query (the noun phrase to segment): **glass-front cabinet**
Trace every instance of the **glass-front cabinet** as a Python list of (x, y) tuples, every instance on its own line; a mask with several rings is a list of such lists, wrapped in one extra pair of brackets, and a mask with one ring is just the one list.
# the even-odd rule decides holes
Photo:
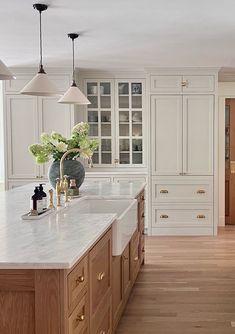
[(91, 104), (88, 105), (87, 112), (87, 120), (90, 126), (89, 131), (89, 136), (98, 140), (99, 144), (97, 151), (93, 154), (93, 164), (96, 165), (108, 165), (108, 166), (112, 165), (114, 160), (113, 137), (113, 125), (114, 127), (113, 116), (114, 104), (113, 97), (113, 82), (107, 81), (99, 81), (87, 81), (86, 85), (87, 91), (87, 96)]
[(144, 163), (144, 84), (143, 80), (126, 80), (86, 80), (86, 88), (87, 96), (91, 104), (87, 106), (87, 120), (90, 126), (90, 137), (98, 139), (99, 143), (99, 147), (93, 156), (93, 164), (96, 166), (108, 166), (129, 167), (127, 166), (142, 167)]

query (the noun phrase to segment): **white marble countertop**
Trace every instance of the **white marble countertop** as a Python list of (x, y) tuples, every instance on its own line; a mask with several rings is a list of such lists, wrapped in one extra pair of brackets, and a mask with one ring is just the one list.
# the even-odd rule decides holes
[[(88, 250), (111, 225), (116, 218), (116, 214), (82, 214), (78, 213), (77, 205), (79, 205), (79, 200), (73, 200), (72, 205), (64, 209), (49, 215), (37, 221), (21, 221), (21, 215), (29, 211), (29, 203), (34, 187), (34, 183), (5, 192), (0, 192), (0, 269), (67, 269), (72, 267)], [(135, 198), (145, 186), (142, 182), (124, 183), (88, 182), (83, 184), (81, 188), (81, 197), (86, 196), (94, 198)]]

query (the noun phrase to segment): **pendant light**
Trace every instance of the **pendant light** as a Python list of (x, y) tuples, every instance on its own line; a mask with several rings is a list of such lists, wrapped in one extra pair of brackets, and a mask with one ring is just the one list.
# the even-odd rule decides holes
[(27, 85), (21, 90), (21, 94), (37, 96), (58, 96), (59, 94), (58, 90), (54, 84), (55, 83), (51, 82), (46, 73), (43, 67), (42, 44), (42, 30), (41, 15), (43, 11), (47, 10), (48, 6), (44, 4), (40, 4), (38, 3), (33, 5), (34, 9), (38, 10), (40, 18), (39, 24), (40, 32), (40, 58), (39, 71)]
[(15, 79), (15, 77), (13, 75), (4, 63), (0, 60), (0, 80), (8, 80)]
[(69, 35), (68, 33), (68, 37), (71, 38), (72, 42), (73, 61), (72, 65), (73, 69), (73, 79), (72, 84), (71, 86), (59, 100), (58, 102), (60, 103), (67, 104), (73, 104), (86, 105), (91, 103), (81, 91), (78, 87), (75, 81), (75, 74), (74, 55), (74, 41), (77, 37), (78, 39), (79, 34), (74, 33), (70, 33)]

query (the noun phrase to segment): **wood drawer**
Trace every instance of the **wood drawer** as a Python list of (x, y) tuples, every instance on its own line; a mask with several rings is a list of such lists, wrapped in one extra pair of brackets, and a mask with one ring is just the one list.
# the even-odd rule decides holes
[(171, 178), (163, 179), (155, 177), (152, 181), (152, 202), (155, 203), (183, 202), (188, 203), (190, 202), (195, 203), (195, 202), (202, 203), (212, 203), (213, 199), (213, 177), (201, 177), (197, 178), (184, 176), (184, 177)]
[(76, 304), (81, 293), (83, 289), (87, 286), (88, 282), (88, 256), (87, 256), (83, 258), (69, 274), (67, 280), (68, 278), (68, 302), (69, 310), (72, 310)]
[(152, 211), (152, 227), (176, 227), (180, 226), (191, 227), (206, 227), (213, 226), (213, 206), (205, 206), (207, 205), (201, 206), (193, 205), (171, 204), (173, 205), (168, 205), (162, 206), (164, 205), (153, 206)]
[(91, 333), (100, 334), (111, 334), (112, 332), (112, 320), (111, 307), (111, 303), (109, 303), (107, 309), (103, 309), (103, 311), (100, 323), (98, 326), (96, 331), (95, 331)]
[(82, 298), (78, 305), (76, 306), (74, 310), (70, 316), (68, 321), (69, 323), (69, 334), (85, 334), (89, 324), (89, 307), (87, 293), (82, 297)]
[(111, 293), (111, 271), (112, 261), (111, 263), (112, 257), (111, 252), (112, 248), (111, 241), (111, 228), (105, 235), (92, 249), (89, 254), (89, 258), (90, 292), (90, 306), (91, 314), (94, 314), (99, 306), (104, 297), (109, 293)]
[(139, 240), (140, 234), (137, 229), (130, 242), (130, 261), (131, 275), (131, 279), (132, 283), (134, 283), (140, 267), (139, 248)]

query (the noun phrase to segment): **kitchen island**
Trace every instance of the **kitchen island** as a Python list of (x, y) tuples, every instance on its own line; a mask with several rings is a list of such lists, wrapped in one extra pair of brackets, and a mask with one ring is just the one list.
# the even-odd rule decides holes
[[(0, 194), (0, 298), (1, 302), (0, 329), (0, 334), (47, 334), (112, 333), (117, 324), (137, 275), (140, 265), (143, 261), (144, 247), (144, 198), (143, 193), (145, 184), (139, 183), (97, 183), (84, 183), (81, 189), (81, 198), (73, 200), (71, 204), (37, 221), (22, 221), (20, 216), (28, 211), (29, 201), (33, 188), (32, 184), (9, 191)], [(112, 227), (117, 218), (117, 213), (82, 213), (79, 209), (84, 198), (110, 199), (138, 199), (138, 221), (137, 228), (126, 248), (120, 256), (112, 256)]]

